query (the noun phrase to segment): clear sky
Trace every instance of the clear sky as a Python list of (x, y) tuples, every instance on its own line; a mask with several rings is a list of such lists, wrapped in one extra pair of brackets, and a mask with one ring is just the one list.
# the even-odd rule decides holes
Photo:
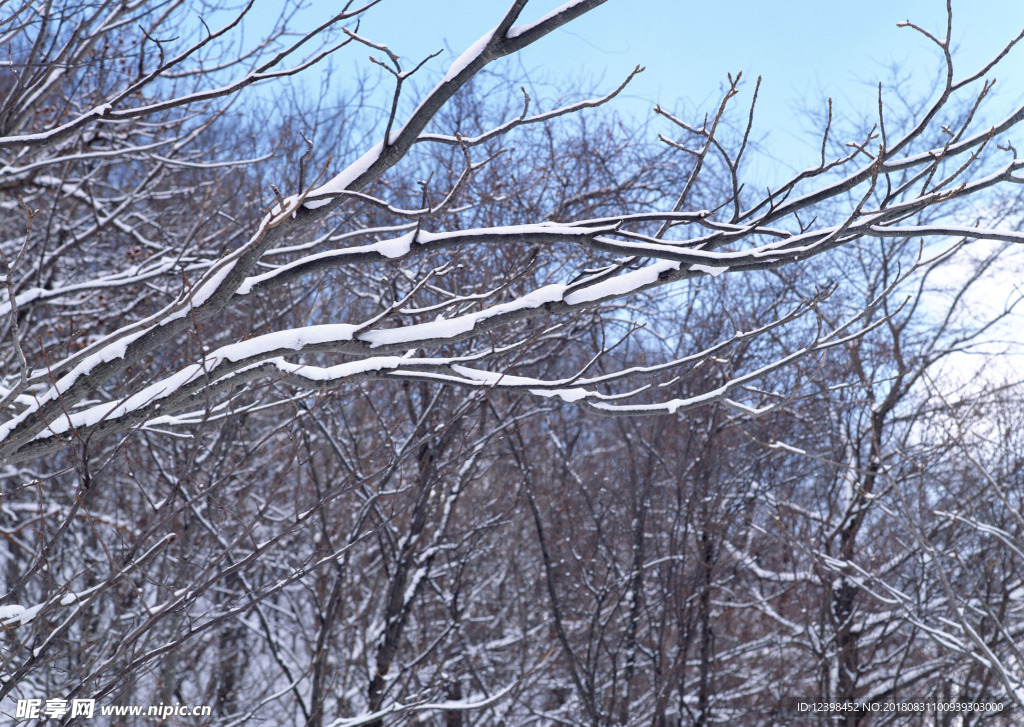
[[(907, 19), (939, 35), (945, 35), (946, 17), (945, 0), (718, 0), (714, 2), (688, 2), (684, 0), (609, 0), (605, 5), (537, 43), (515, 59), (503, 61), (515, 80), (508, 91), (518, 99), (518, 86), (541, 78), (570, 95), (582, 85), (592, 90), (611, 90), (638, 64), (648, 68), (612, 106), (623, 115), (645, 120), (656, 102), (694, 122), (717, 106), (727, 73), (741, 71), (749, 82), (741, 103), (747, 104), (757, 75), (763, 77), (754, 132), (766, 153), (753, 166), (755, 181), (775, 185), (795, 171), (818, 163), (821, 128), (800, 116), (803, 109), (826, 109), (826, 98), (832, 97), (835, 118), (856, 121), (876, 114), (878, 81), (886, 84), (885, 98), (892, 102), (895, 91), (889, 85), (894, 68), (909, 81), (901, 90), (910, 95), (931, 97), (943, 66), (940, 51), (917, 31), (896, 26)], [(389, 46), (409, 68), (434, 51), (444, 51), (417, 75), (422, 88), (431, 88), (445, 73), (452, 60), (498, 22), (509, 0), (385, 0), (361, 22), (360, 34)], [(1024, 0), (953, 0), (953, 36), (957, 79), (975, 72), (1024, 28)], [(993, 122), (1024, 101), (1024, 42), (992, 74), (998, 81), (985, 119)], [(348, 48), (334, 60), (332, 82), (343, 85), (368, 68), (368, 48)], [(315, 26), (341, 5), (340, 0), (315, 0), (296, 31)], [(560, 0), (532, 0), (520, 22), (529, 22), (561, 4)], [(391, 83), (385, 81), (375, 105), (389, 106)], [(304, 76), (311, 88), (319, 88), (319, 69), (314, 68)], [(651, 136), (671, 128), (664, 122), (650, 130)], [(259, 0), (274, 8), (280, 0)], [(1024, 138), (1014, 144), (1024, 151)]]
[[(836, 117), (859, 118), (874, 111), (878, 81), (889, 81), (893, 65), (913, 80), (916, 94), (929, 91), (941, 67), (938, 49), (913, 29), (896, 27), (906, 18), (936, 33), (944, 33), (946, 12), (943, 0), (718, 0), (714, 2), (687, 2), (683, 0), (611, 0), (606, 4), (541, 41), (514, 61), (524, 83), (542, 75), (557, 85), (563, 77), (567, 92), (582, 79), (595, 89), (613, 88), (638, 63), (648, 69), (631, 84), (629, 96), (615, 105), (621, 114), (644, 117), (656, 102), (695, 119), (716, 105), (727, 73), (741, 71), (751, 82), (746, 87), (748, 97), (758, 74), (763, 78), (755, 130), (781, 166), (805, 166), (813, 161), (819, 132), (797, 114), (803, 108), (823, 108), (831, 95)], [(385, 0), (362, 21), (361, 34), (388, 46), (410, 65), (436, 50), (445, 50), (420, 73), (420, 82), (428, 87), (444, 73), (453, 58), (491, 27), (508, 6), (507, 0)], [(973, 71), (1024, 27), (1024, 0), (955, 0), (953, 6), (955, 55), (961, 76)], [(1001, 111), (1024, 98), (1024, 48), (1018, 48), (997, 73), (997, 105)], [(535, 0), (528, 5), (522, 21), (530, 21), (561, 4), (558, 0)], [(359, 50), (335, 61), (338, 81), (367, 55)], [(317, 0), (309, 16), (311, 22), (335, 8), (338, 3)]]
[[(827, 98), (832, 96), (836, 118), (858, 119), (874, 112), (878, 82), (891, 80), (893, 66), (912, 81), (911, 93), (924, 94), (931, 90), (942, 66), (938, 49), (913, 29), (896, 27), (898, 22), (908, 19), (938, 34), (944, 34), (946, 17), (944, 0), (718, 0), (714, 2), (688, 2), (684, 0), (612, 0), (534, 45), (509, 64), (518, 80), (509, 93), (518, 93), (517, 86), (541, 78), (569, 92), (581, 82), (593, 90), (613, 89), (636, 64), (646, 66), (646, 72), (634, 80), (626, 96), (614, 103), (622, 115), (645, 119), (656, 102), (695, 121), (716, 106), (728, 72), (742, 71), (749, 83), (745, 87), (747, 103), (757, 75), (763, 78), (754, 133), (775, 160), (764, 173), (781, 179), (790, 170), (813, 163), (821, 131), (801, 117), (800, 110), (825, 108)], [(443, 75), (452, 59), (495, 24), (508, 5), (508, 0), (385, 0), (365, 16), (359, 32), (374, 41), (385, 43), (410, 66), (435, 51), (444, 50), (417, 75), (426, 89)], [(1024, 0), (953, 0), (953, 17), (958, 77), (974, 71), (1024, 27)], [(1010, 55), (997, 73), (997, 95), (989, 113), (992, 118), (1024, 99), (1024, 46)], [(334, 81), (341, 83), (360, 66), (365, 69), (368, 50), (361, 48), (336, 57)], [(311, 26), (341, 6), (339, 1), (315, 0), (301, 22)], [(561, 4), (560, 0), (532, 0), (521, 21), (528, 22)], [(317, 88), (316, 68), (305, 76)], [(266, 0), (268, 12), (277, 2)]]

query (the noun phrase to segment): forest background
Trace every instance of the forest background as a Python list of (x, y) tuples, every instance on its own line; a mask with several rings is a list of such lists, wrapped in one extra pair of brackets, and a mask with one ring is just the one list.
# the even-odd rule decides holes
[[(335, 3), (231, 6), (202, 0), (22, 0), (0, 4), (0, 271), (3, 277), (0, 386), (0, 713), (17, 719), (19, 700), (43, 699), (59, 724), (84, 722), (60, 703), (210, 705), (210, 725), (600, 725), (819, 724), (801, 703), (947, 705), (947, 712), (837, 711), (842, 724), (1014, 724), (1024, 703), (1024, 454), (1020, 376), (1020, 122), (1024, 120), (1020, 8), (912, 3), (912, 12), (868, 4), (848, 19), (802, 4), (742, 13), (750, 4), (693, 7), (576, 0), (566, 3)], [(875, 45), (898, 30), (902, 58)]]

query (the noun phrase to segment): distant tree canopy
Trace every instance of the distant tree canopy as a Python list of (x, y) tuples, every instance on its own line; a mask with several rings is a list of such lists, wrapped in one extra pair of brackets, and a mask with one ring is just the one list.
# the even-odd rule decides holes
[[(0, 713), (26, 717), (25, 699), (212, 706), (211, 724), (674, 725), (798, 723), (798, 703), (945, 705), (954, 713), (1011, 725), (1023, 699), (1024, 491), (1020, 386), (992, 375), (954, 386), (963, 353), (991, 353), (1021, 298), (997, 276), (1017, 273), (1021, 168), (1013, 142), (1024, 107), (992, 125), (984, 109), (994, 71), (1024, 33), (971, 76), (954, 71), (950, 25), (938, 35), (912, 25), (945, 59), (944, 87), (912, 114), (891, 113), (881, 85), (873, 124), (854, 139), (837, 138), (830, 102), (818, 163), (763, 193), (745, 177), (757, 107), (736, 111), (742, 79), (730, 76), (720, 104), (694, 122), (656, 106), (665, 131), (653, 139), (625, 128), (606, 111), (634, 75), (601, 97), (547, 109), (494, 65), (604, 2), (573, 0), (546, 14), (517, 0), (441, 74), (358, 30), (365, 13), (388, 13), (387, 0), (345, 4), (320, 28), (296, 33), (300, 6), (287, 4), (270, 34), (254, 41), (242, 29), (255, 8), (196, 0), (20, 1), (0, 17), (0, 324), (0, 468)], [(336, 103), (285, 92), (288, 78), (340, 53), (369, 54), (394, 85), (393, 101), (382, 118), (358, 88)], [(844, 724), (902, 724), (908, 718), (897, 709), (836, 711)], [(273, 118), (255, 114), (254, 87), (282, 87)]]

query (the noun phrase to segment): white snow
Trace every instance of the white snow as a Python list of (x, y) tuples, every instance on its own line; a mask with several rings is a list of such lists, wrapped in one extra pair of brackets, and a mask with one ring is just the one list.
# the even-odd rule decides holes
[(486, 48), (494, 34), (497, 28), (492, 28), (489, 32), (483, 35), (468, 48), (453, 62), (441, 83), (446, 83), (452, 80), (457, 76), (477, 58)]
[(15, 620), (20, 620), (20, 616), (27, 610), (22, 606), (13, 604), (11, 605), (0, 606), (0, 622), (5, 622)]
[(605, 298), (624, 295), (656, 282), (662, 273), (678, 270), (681, 266), (678, 262), (665, 260), (653, 264), (646, 267), (617, 276), (573, 292), (565, 297), (565, 302), (571, 305), (597, 301)]
[(347, 190), (354, 180), (366, 172), (380, 157), (384, 148), (383, 142), (379, 142), (328, 182), (314, 190), (309, 194), (303, 206), (309, 209), (315, 209), (329, 203), (334, 196)]
[(250, 294), (254, 287), (286, 272), (321, 261), (336, 259), (339, 266), (346, 264), (345, 258), (376, 253), (386, 258), (397, 259), (409, 254), (413, 240), (420, 246), (438, 246), (466, 244), (462, 241), (483, 244), (488, 244), (487, 236), (493, 235), (495, 244), (517, 235), (541, 235), (546, 234), (572, 237), (592, 235), (597, 230), (549, 224), (532, 224), (433, 232), (421, 230), (413, 235), (411, 231), (397, 238), (390, 238), (369, 244), (324, 251), (297, 259), (266, 272), (246, 278), (237, 291), (238, 296)]
[(218, 364), (220, 360), (239, 361), (260, 356), (274, 350), (283, 349), (299, 350), (306, 346), (310, 345), (350, 340), (357, 326), (350, 324), (321, 324), (274, 332), (257, 336), (245, 341), (227, 345), (218, 349), (204, 360), (209, 367)]
[(444, 319), (392, 329), (372, 330), (360, 335), (360, 339), (370, 342), (373, 347), (386, 345), (416, 343), (432, 340), (449, 339), (471, 331), (480, 322), (489, 318), (525, 309), (537, 308), (546, 303), (561, 301), (566, 286), (562, 284), (552, 284), (533, 291), (511, 302), (493, 306), (485, 310), (449, 319)]
[(234, 268), (236, 261), (227, 262), (218, 269), (207, 279), (202, 281), (193, 294), (191, 300), (193, 306), (200, 306), (213, 295), (220, 286), (224, 279), (231, 271)]
[(6, 626), (23, 625), (32, 621), (43, 607), (46, 604), (40, 604), (26, 608), (16, 604), (0, 606), (0, 623)]
[(375, 243), (368, 247), (391, 259), (398, 258), (408, 254), (411, 248), (411, 244), (416, 236), (416, 230), (407, 233), (400, 237)]
[(133, 341), (143, 335), (146, 331), (141, 331), (127, 336), (101, 349), (83, 360), (70, 372), (57, 381), (48, 391), (32, 402), (36, 405), (0, 425), (0, 440), (4, 439), (19, 425), (37, 411), (39, 407), (48, 402), (57, 398), (71, 387), (80, 376), (89, 374), (93, 368), (102, 363), (123, 357), (128, 345)]
[(589, 395), (585, 389), (577, 387), (568, 389), (555, 389), (551, 390), (541, 389), (531, 389), (529, 393), (544, 397), (556, 397), (567, 403), (572, 403), (585, 398)]
[(410, 361), (397, 356), (380, 356), (346, 363), (328, 367), (323, 367), (291, 363), (279, 358), (272, 361), (277, 368), (283, 372), (299, 375), (313, 381), (333, 381), (353, 376), (358, 374), (389, 369), (397, 369), (404, 363)]
[(779, 441), (773, 441), (767, 447), (771, 449), (777, 449), (797, 454), (804, 455), (808, 453), (804, 450)]
[(505, 37), (510, 39), (515, 38), (573, 7), (585, 0), (569, 0), (569, 1), (542, 16), (542, 17), (531, 23), (511, 27)]
[(716, 276), (728, 270), (728, 267), (722, 266), (715, 266), (700, 264), (694, 264), (689, 269), (690, 271), (697, 272), (703, 272), (712, 276)]
[[(217, 368), (222, 362), (229, 361), (234, 362), (252, 359), (261, 364), (260, 357), (272, 351), (283, 349), (299, 350), (308, 345), (350, 340), (358, 327), (350, 324), (320, 324), (296, 329), (274, 332), (222, 347), (205, 357), (201, 363), (190, 365), (172, 375), (150, 385), (124, 400), (102, 403), (57, 419), (48, 426), (47, 430), (40, 434), (40, 438), (62, 433), (73, 427), (85, 427), (94, 425), (106, 420), (121, 417), (147, 406), (153, 402), (167, 397), (195, 379)], [(18, 422), (16, 418), (4, 426), (5, 430)], [(79, 365), (87, 364), (92, 357)]]

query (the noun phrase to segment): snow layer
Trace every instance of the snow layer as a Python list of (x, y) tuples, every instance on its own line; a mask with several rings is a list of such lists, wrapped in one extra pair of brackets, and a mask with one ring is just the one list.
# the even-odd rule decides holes
[(347, 190), (354, 181), (368, 170), (380, 157), (384, 149), (383, 141), (372, 146), (369, 150), (329, 181), (311, 192), (303, 206), (308, 209), (316, 209), (329, 203), (334, 196)]
[(425, 341), (451, 339), (472, 331), (480, 321), (521, 310), (540, 307), (545, 304), (562, 300), (566, 286), (561, 284), (552, 284), (533, 291), (511, 302), (493, 306), (485, 310), (448, 319), (444, 319), (392, 329), (374, 330), (360, 335), (360, 339), (370, 342), (372, 346), (417, 343)]
[(482, 36), (468, 48), (453, 62), (441, 83), (446, 83), (452, 81), (475, 60), (487, 47), (497, 28), (493, 28), (487, 33)]
[(621, 296), (657, 282), (660, 276), (664, 273), (679, 270), (680, 263), (673, 261), (661, 261), (646, 267), (620, 275), (571, 293), (565, 297), (565, 302), (571, 305), (596, 301), (610, 297)]
[(690, 271), (697, 272), (703, 272), (712, 276), (716, 276), (728, 270), (728, 267), (722, 266), (715, 266), (699, 264), (694, 264), (689, 269)]
[(531, 23), (511, 27), (506, 34), (506, 38), (512, 39), (521, 35), (575, 6), (580, 4), (585, 0), (569, 0), (569, 1), (544, 15), (542, 17)]

